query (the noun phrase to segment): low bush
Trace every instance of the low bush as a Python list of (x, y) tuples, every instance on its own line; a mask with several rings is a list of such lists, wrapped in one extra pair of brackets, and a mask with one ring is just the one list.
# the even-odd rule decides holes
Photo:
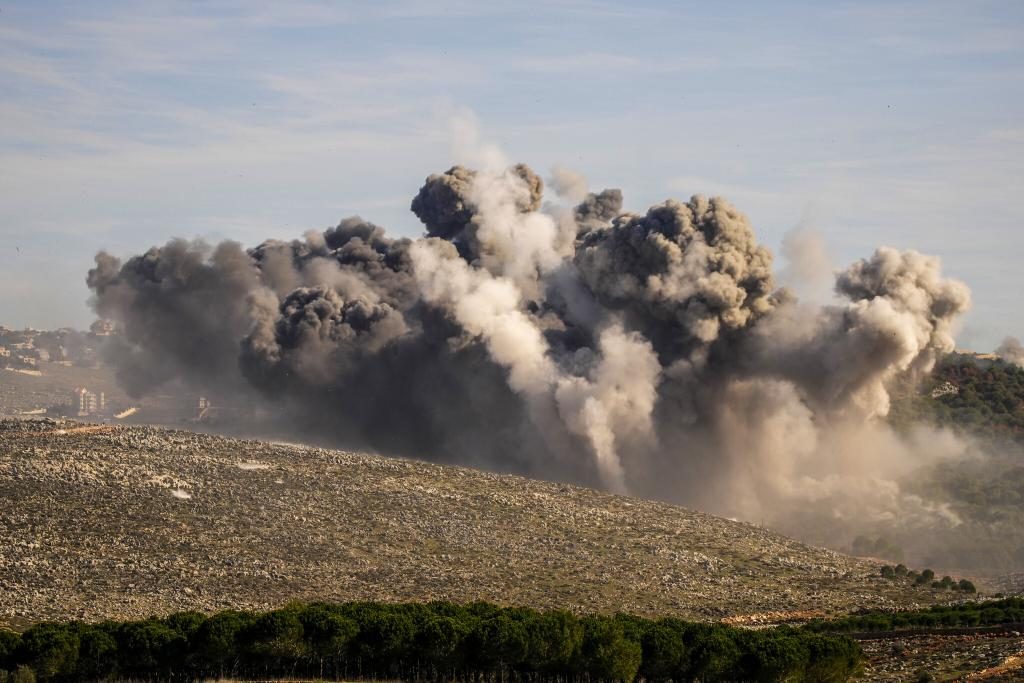
[[(989, 626), (1024, 623), (1024, 598), (1010, 598), (996, 601), (966, 603), (949, 606), (936, 606), (924, 610), (900, 612), (869, 612), (829, 621), (821, 620), (812, 622), (806, 626), (806, 630), (824, 633), (843, 633), (877, 631), (893, 631), (902, 629)], [(972, 590), (974, 585), (965, 580), (969, 586)]]

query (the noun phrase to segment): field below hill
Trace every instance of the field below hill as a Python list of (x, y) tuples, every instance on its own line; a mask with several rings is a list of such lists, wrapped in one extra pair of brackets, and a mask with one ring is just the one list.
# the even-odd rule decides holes
[(895, 608), (946, 600), (952, 596), (880, 578), (878, 564), (803, 544), (754, 525), (730, 521), (666, 504), (618, 496), (587, 489), (451, 467), (307, 447), (242, 440), (149, 427), (0, 421), (0, 495), (6, 507), (0, 519), (0, 618), (9, 622), (75, 618), (131, 618), (186, 609), (269, 608), (294, 600), (471, 601), (604, 613), (618, 611), (754, 624), (845, 613), (858, 608)]

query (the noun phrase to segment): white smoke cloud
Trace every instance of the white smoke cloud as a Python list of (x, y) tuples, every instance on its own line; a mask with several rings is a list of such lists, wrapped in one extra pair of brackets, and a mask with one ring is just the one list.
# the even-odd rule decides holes
[[(538, 281), (563, 263), (565, 246), (559, 244), (561, 235), (550, 215), (521, 211), (531, 194), (522, 177), (510, 169), (497, 174), (482, 172), (475, 175), (467, 196), (476, 211), (479, 268), (470, 265), (446, 242), (430, 240), (414, 244), (410, 253), (423, 299), (448, 311), (467, 333), (482, 339), (495, 362), (508, 370), (510, 387), (528, 399), (534, 415), (556, 402), (566, 430), (586, 440), (603, 485), (618, 492), (627, 492), (625, 473), (616, 448), (616, 439), (649, 437), (660, 367), (650, 345), (636, 333), (629, 334), (616, 324), (601, 333), (589, 376), (572, 376), (554, 362), (538, 321), (521, 311), (527, 295), (538, 296)], [(562, 441), (561, 435), (553, 435), (550, 419), (542, 419), (545, 434), (553, 443)]]

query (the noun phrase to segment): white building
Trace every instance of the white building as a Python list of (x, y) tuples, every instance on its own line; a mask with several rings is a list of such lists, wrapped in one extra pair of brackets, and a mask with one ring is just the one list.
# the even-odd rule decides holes
[(92, 392), (85, 388), (76, 388), (72, 394), (72, 400), (71, 404), (72, 412), (80, 416), (84, 416), (97, 414), (105, 409), (105, 397), (103, 392), (97, 393)]

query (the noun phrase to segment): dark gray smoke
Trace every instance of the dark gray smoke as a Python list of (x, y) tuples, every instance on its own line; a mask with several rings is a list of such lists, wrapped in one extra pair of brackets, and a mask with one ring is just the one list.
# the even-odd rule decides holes
[(621, 191), (617, 189), (607, 189), (597, 193), (587, 193), (580, 204), (574, 209), (574, 218), (578, 226), (578, 234), (581, 236), (594, 230), (604, 227), (622, 212), (623, 197)]
[(757, 244), (747, 219), (724, 200), (695, 197), (685, 204), (672, 200), (651, 208), (644, 216), (626, 214), (616, 218), (611, 226), (589, 233), (577, 247), (574, 262), (582, 280), (606, 310), (620, 312), (629, 326), (645, 334), (655, 345), (666, 364), (705, 355), (720, 337), (745, 329), (772, 308), (771, 254)]
[(242, 385), (237, 370), (239, 340), (251, 329), (252, 321), (244, 302), (261, 287), (260, 273), (251, 255), (235, 242), (225, 242), (213, 248), (203, 243), (174, 239), (162, 247), (156, 247), (121, 264), (116, 258), (102, 252), (96, 256), (96, 267), (89, 271), (87, 282), (94, 293), (94, 307), (99, 316), (118, 320), (124, 332), (111, 341), (108, 352), (115, 365), (119, 380), (130, 393), (141, 394), (177, 378), (189, 384), (215, 383), (228, 385), (234, 390)]
[[(477, 233), (481, 226), (478, 205), (473, 195), (478, 172), (456, 165), (444, 173), (430, 175), (412, 202), (411, 209), (425, 225), (427, 236), (441, 238), (454, 244), (463, 256), (472, 261), (480, 256), (481, 246)], [(509, 169), (510, 173), (522, 180), (520, 190), (512, 201), (513, 210), (523, 213), (532, 212), (540, 208), (543, 192), (543, 181), (526, 165), (520, 164)]]
[(832, 516), (897, 515), (909, 523), (938, 514), (935, 506), (901, 491), (896, 479), (933, 458), (957, 455), (963, 444), (936, 433), (895, 434), (881, 419), (889, 410), (889, 387), (928, 372), (941, 355), (954, 349), (950, 326), (970, 305), (965, 285), (942, 277), (937, 259), (884, 247), (838, 274), (834, 291), (844, 304), (808, 306), (775, 285), (771, 253), (758, 243), (747, 217), (720, 198), (665, 201), (642, 214), (624, 213), (619, 190), (590, 193), (582, 176), (559, 169), (552, 180), (559, 195), (577, 205), (543, 204), (543, 181), (522, 164), (501, 171), (474, 171), (458, 166), (428, 178), (411, 205), (427, 229), (423, 239), (390, 239), (382, 228), (355, 217), (292, 242), (268, 241), (246, 251), (233, 242), (211, 247), (177, 240), (122, 263), (102, 252), (88, 278), (97, 314), (118, 321), (124, 331), (113, 358), (124, 386), (139, 394), (172, 380), (238, 398), (259, 396), (273, 404), (294, 430), (386, 452), (574, 481), (703, 505), (715, 511), (758, 519), (824, 504)]

